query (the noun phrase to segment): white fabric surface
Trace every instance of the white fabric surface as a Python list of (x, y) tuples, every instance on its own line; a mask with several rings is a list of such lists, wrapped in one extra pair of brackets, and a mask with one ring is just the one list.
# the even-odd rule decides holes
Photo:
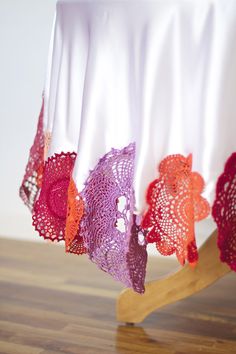
[(157, 167), (160, 161), (169, 154), (193, 154), (193, 170), (201, 173), (206, 183), (204, 195), (212, 203), (216, 180), (223, 170), (226, 159), (236, 148), (236, 0), (144, 1), (70, 1), (60, 0), (57, 4), (48, 61), (48, 69), (45, 82), (45, 113), (44, 122), (45, 130), (52, 132), (52, 140), (48, 156), (61, 152), (74, 151), (78, 153), (73, 173), (78, 189), (81, 190), (90, 170), (96, 166), (98, 159), (113, 148), (122, 148), (132, 142), (136, 142), (135, 178), (134, 183), (137, 212), (143, 211), (145, 204), (145, 194), (148, 184), (158, 176)]

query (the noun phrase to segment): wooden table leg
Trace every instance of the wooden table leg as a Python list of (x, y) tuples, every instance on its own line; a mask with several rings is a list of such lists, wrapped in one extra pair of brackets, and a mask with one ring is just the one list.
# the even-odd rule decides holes
[(216, 229), (199, 249), (199, 261), (195, 268), (191, 268), (188, 264), (167, 276), (145, 284), (145, 293), (141, 295), (135, 292), (131, 289), (126, 289), (122, 291), (117, 300), (117, 320), (122, 322), (131, 323), (138, 323), (144, 320), (146, 316), (147, 316), (155, 310), (161, 307), (187, 297), (207, 287), (230, 271), (230, 269), (226, 264), (221, 262), (219, 256), (219, 251), (217, 245), (217, 231)]

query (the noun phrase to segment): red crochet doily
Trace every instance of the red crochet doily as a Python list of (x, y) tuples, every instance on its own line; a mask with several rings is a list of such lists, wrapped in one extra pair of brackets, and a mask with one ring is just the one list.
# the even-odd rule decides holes
[(191, 172), (192, 164), (192, 154), (186, 158), (178, 154), (168, 156), (160, 163), (159, 168), (160, 177), (151, 183), (147, 191), (146, 199), (149, 206), (148, 210), (144, 216), (142, 222), (142, 227), (149, 230), (146, 236), (147, 242), (151, 243), (155, 242), (158, 251), (164, 255), (170, 255), (176, 253), (179, 262), (183, 265), (187, 259), (191, 265), (195, 265), (198, 259), (198, 254), (195, 239), (194, 226), (194, 222), (203, 219), (209, 214), (210, 210), (209, 203), (199, 194), (203, 191), (204, 185), (203, 178), (196, 172)]
[(65, 239), (65, 230), (67, 211), (67, 206), (68, 190), (70, 179), (76, 156), (76, 153), (62, 153), (49, 157), (45, 163), (41, 191), (38, 199), (35, 203), (32, 216), (33, 220), (33, 224), (35, 228), (44, 239), (49, 239), (52, 241), (60, 241)]
[(217, 242), (220, 252), (220, 257), (222, 262), (226, 262), (232, 270), (236, 271), (236, 152), (234, 152), (229, 158), (226, 163), (224, 171), (217, 181), (216, 190), (216, 195), (212, 210), (212, 215), (217, 224), (218, 230), (218, 237)]

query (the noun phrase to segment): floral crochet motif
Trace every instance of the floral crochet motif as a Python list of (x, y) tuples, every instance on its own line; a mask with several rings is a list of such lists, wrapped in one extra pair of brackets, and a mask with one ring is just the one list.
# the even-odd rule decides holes
[(220, 257), (222, 262), (226, 262), (232, 270), (236, 271), (236, 152), (234, 152), (229, 158), (225, 165), (224, 171), (217, 181), (216, 191), (216, 195), (212, 210), (212, 215), (214, 219), (217, 224), (218, 230), (218, 238), (217, 242), (220, 252)]
[(113, 149), (102, 158), (101, 158), (93, 171), (91, 171), (81, 195), (85, 204), (84, 214), (80, 223), (80, 228), (88, 254), (91, 260), (96, 263), (99, 268), (113, 276), (113, 278), (120, 281), (129, 287), (133, 287), (135, 291), (144, 292), (144, 280), (146, 261), (146, 245), (139, 247), (143, 247), (139, 253), (139, 257), (133, 257), (134, 249), (138, 249), (136, 228), (132, 228), (133, 223), (134, 199), (133, 181), (134, 167), (135, 147), (134, 143), (121, 150)]
[(159, 167), (160, 177), (152, 182), (149, 186), (146, 197), (149, 208), (144, 216), (141, 224), (144, 229), (149, 229), (146, 236), (147, 242), (156, 242), (157, 250), (164, 255), (170, 255), (175, 253), (180, 263), (184, 266), (186, 259), (191, 265), (195, 265), (198, 259), (198, 254), (195, 240), (194, 227), (194, 222), (203, 219), (209, 214), (210, 210), (209, 204), (200, 194), (203, 190), (204, 186), (204, 182), (201, 176), (196, 172), (191, 172), (192, 164), (192, 154), (186, 158), (178, 154), (176, 155), (170, 155), (161, 162)]
[(35, 203), (33, 211), (33, 224), (35, 228), (44, 239), (48, 239), (52, 241), (60, 241), (64, 239), (67, 211), (67, 197), (70, 178), (76, 157), (76, 153), (62, 153), (60, 154), (56, 154), (48, 159), (45, 163), (42, 186), (39, 197)]
[(84, 209), (84, 203), (78, 192), (74, 181), (72, 177), (71, 177), (68, 190), (68, 194), (67, 215), (65, 233), (65, 241), (66, 251), (72, 253), (78, 254), (82, 254), (86, 253), (86, 249), (84, 245), (83, 239), (80, 234), (79, 227), (80, 221), (83, 215)]
[(44, 164), (44, 142), (43, 125), (44, 103), (44, 97), (42, 94), (42, 102), (40, 114), (38, 120), (37, 131), (35, 137), (34, 142), (30, 150), (28, 162), (26, 168), (25, 173), (19, 192), (20, 196), (23, 201), (32, 212), (34, 204), (37, 198), (39, 190), (41, 186)]
[[(133, 222), (131, 230), (131, 234), (129, 246), (129, 250), (126, 257), (126, 261), (128, 266), (129, 271), (129, 275), (131, 282), (130, 282), (135, 291), (139, 293), (144, 293), (145, 289), (144, 285), (146, 273), (147, 256), (146, 243), (141, 227), (137, 223), (138, 216), (133, 215)], [(139, 240), (139, 234), (143, 237), (143, 244)]]

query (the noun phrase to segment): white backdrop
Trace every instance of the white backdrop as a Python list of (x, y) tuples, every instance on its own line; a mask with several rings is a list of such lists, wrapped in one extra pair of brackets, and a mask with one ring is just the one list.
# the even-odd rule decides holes
[(36, 130), (37, 120), (41, 104), (41, 93), (43, 88), (47, 59), (49, 42), (55, 7), (56, 0), (0, 0), (0, 41), (1, 45), (0, 66), (0, 76), (1, 80), (0, 91), (1, 102), (0, 107), (0, 160), (1, 164), (0, 185), (0, 236), (17, 237), (35, 240), (39, 239), (33, 229), (31, 222), (31, 215), (18, 196), (18, 191), (24, 172), (28, 157), (29, 149), (32, 143)]
[[(41, 95), (45, 78), (49, 43), (55, 8), (56, 0), (0, 0), (0, 41), (1, 45), (0, 68), (1, 85), (0, 90), (1, 99), (0, 110), (0, 159), (1, 163), (0, 186), (0, 236), (25, 239), (37, 241), (42, 240), (32, 227), (31, 215), (19, 197), (18, 192), (23, 176), (29, 153), (29, 149), (32, 144), (36, 130), (37, 121), (41, 105)], [(215, 227), (210, 219), (197, 224), (198, 244), (202, 242), (207, 234)]]

